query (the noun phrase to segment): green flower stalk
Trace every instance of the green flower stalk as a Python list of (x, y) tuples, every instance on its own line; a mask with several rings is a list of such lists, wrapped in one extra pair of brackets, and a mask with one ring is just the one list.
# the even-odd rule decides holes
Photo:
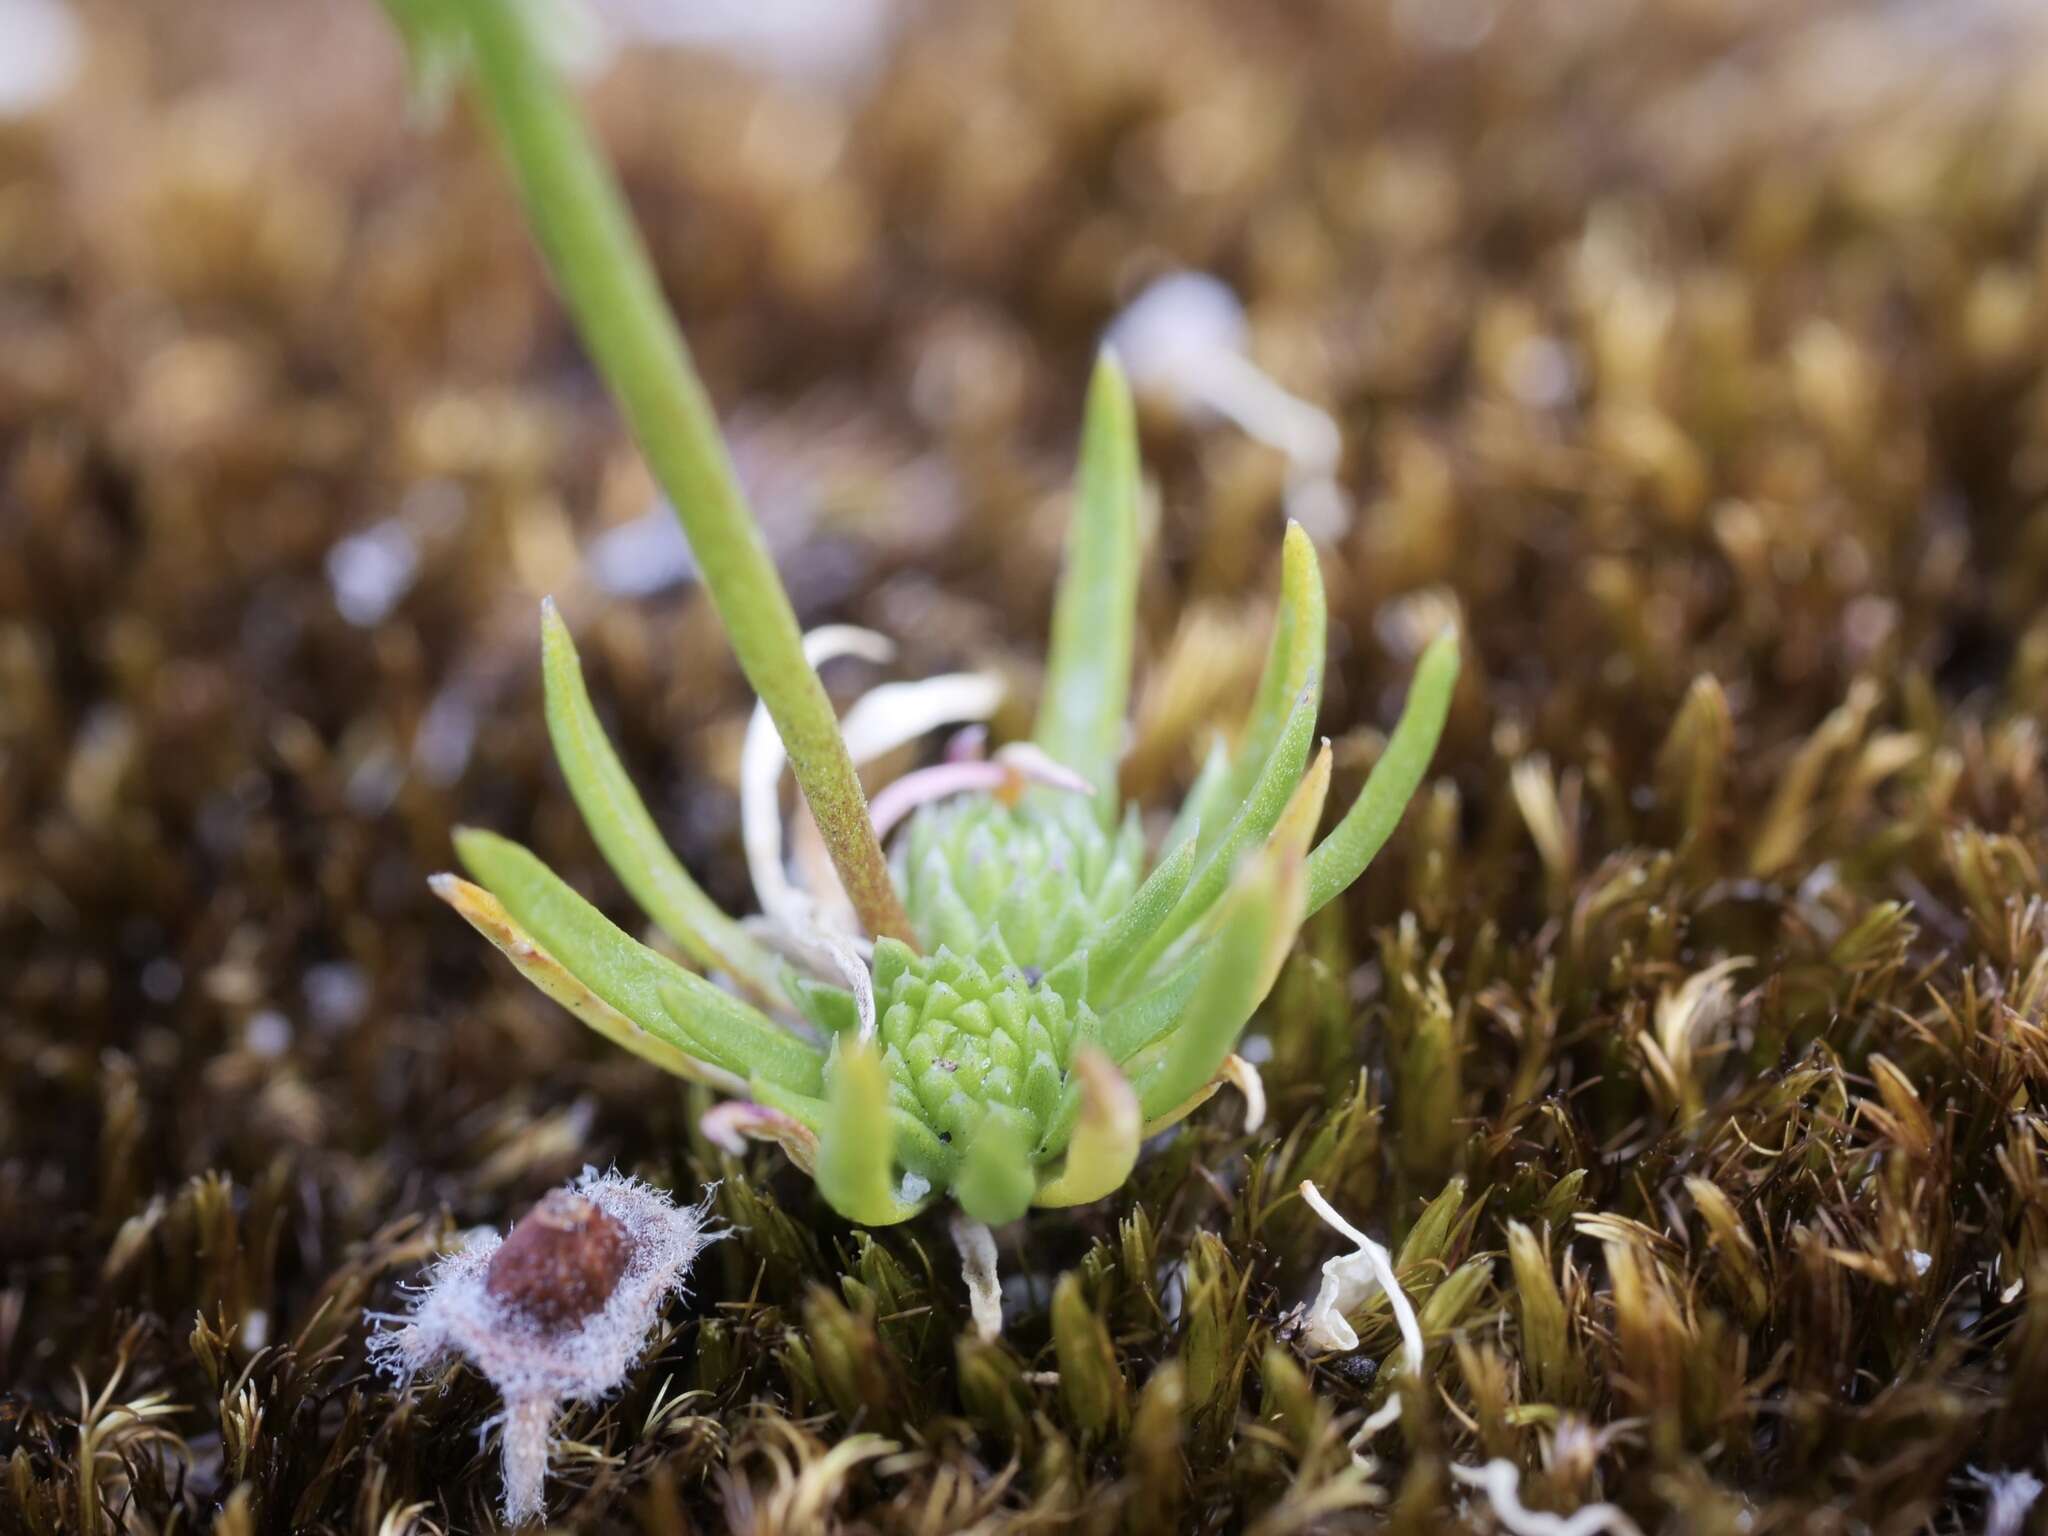
[(803, 655), (797, 620), (736, 477), (712, 409), (617, 185), (556, 74), (536, 31), (536, 0), (386, 0), (423, 71), (445, 76), (466, 44), (482, 102), (515, 172), (528, 219), (592, 358), (613, 391), (659, 485), (677, 512), (741, 669), (772, 716), (840, 879), (869, 932), (910, 937), (866, 814), (864, 796), (821, 683)]
[[(480, 76), (559, 282), (684, 523), (742, 664), (762, 699), (743, 754), (743, 823), (762, 916), (742, 922), (718, 910), (668, 849), (598, 723), (568, 630), (550, 605), (542, 617), (547, 725), (568, 786), (601, 851), (682, 961), (624, 933), (520, 845), (479, 829), (456, 834), (469, 880), (437, 875), (432, 885), (541, 989), (598, 1032), (656, 1065), (730, 1095), (705, 1121), (716, 1140), (774, 1139), (850, 1221), (890, 1225), (950, 1199), (980, 1329), (1000, 1326), (988, 1229), (1038, 1206), (1079, 1205), (1110, 1195), (1130, 1175), (1142, 1138), (1190, 1114), (1227, 1080), (1258, 1094), (1256, 1074), (1232, 1053), (1307, 916), (1351, 885), (1385, 841), (1428, 768), (1459, 669), (1455, 636), (1443, 634), (1422, 655), (1401, 719), (1357, 800), (1319, 843), (1332, 758), (1314, 736), (1325, 651), (1324, 589), (1311, 540), (1288, 527), (1278, 619), (1249, 717), (1232, 748), (1218, 743), (1163, 840), (1154, 848), (1116, 788), (1131, 680), (1140, 559), (1138, 450), (1129, 390), (1112, 355), (1101, 357), (1088, 396), (1075, 497), (1034, 740), (911, 773), (865, 804), (854, 766), (939, 727), (992, 714), (996, 687), (970, 674), (883, 685), (834, 722), (813, 664), (846, 649), (878, 655), (878, 637), (840, 629), (802, 638), (718, 443), (712, 416), (608, 176), (538, 51), (517, 0), (446, 0), (465, 20)], [(785, 751), (815, 820), (799, 823), (791, 859), (777, 795)], [(882, 867), (881, 837), (894, 830), (894, 859)]]

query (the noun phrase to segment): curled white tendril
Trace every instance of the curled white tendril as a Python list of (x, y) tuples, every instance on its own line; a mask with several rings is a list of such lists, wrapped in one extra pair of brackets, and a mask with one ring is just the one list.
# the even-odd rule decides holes
[(1622, 1510), (1608, 1502), (1588, 1504), (1568, 1515), (1528, 1510), (1519, 1499), (1520, 1471), (1512, 1462), (1499, 1457), (1480, 1466), (1452, 1463), (1448, 1470), (1459, 1483), (1479, 1489), (1488, 1498), (1497, 1521), (1514, 1536), (1591, 1536), (1604, 1530), (1612, 1536), (1642, 1536), (1638, 1527)]
[[(1358, 1246), (1355, 1252), (1326, 1262), (1319, 1292), (1307, 1315), (1304, 1340), (1313, 1348), (1347, 1352), (1358, 1348), (1358, 1336), (1345, 1317), (1381, 1290), (1387, 1295), (1402, 1337), (1402, 1370), (1417, 1381), (1423, 1377), (1426, 1360), (1419, 1320), (1395, 1277), (1389, 1252), (1339, 1215), (1310, 1181), (1302, 1182), (1300, 1192), (1320, 1218)], [(1521, 1473), (1514, 1463), (1500, 1457), (1481, 1465), (1454, 1463), (1447, 1469), (1458, 1482), (1484, 1493), (1499, 1524), (1515, 1536), (1591, 1536), (1603, 1530), (1613, 1536), (1642, 1536), (1639, 1529), (1623, 1510), (1608, 1502), (1588, 1504), (1568, 1515), (1526, 1509), (1519, 1497)], [(1363, 1448), (1401, 1417), (1401, 1397), (1394, 1393), (1364, 1421), (1351, 1443), (1355, 1458), (1370, 1465)]]
[(1344, 1315), (1357, 1310), (1376, 1293), (1385, 1291), (1402, 1338), (1402, 1367), (1418, 1379), (1424, 1371), (1424, 1342), (1415, 1311), (1398, 1282), (1388, 1250), (1348, 1222), (1334, 1209), (1310, 1180), (1299, 1185), (1302, 1196), (1321, 1219), (1356, 1245), (1356, 1252), (1330, 1260), (1323, 1266), (1321, 1287), (1308, 1313), (1304, 1338), (1309, 1347), (1327, 1351), (1348, 1352), (1358, 1348), (1359, 1338)]
[[(1402, 1338), (1402, 1367), (1411, 1378), (1421, 1382), (1425, 1371), (1425, 1348), (1418, 1317), (1395, 1276), (1389, 1251), (1346, 1221), (1321, 1194), (1312, 1181), (1303, 1181), (1299, 1191), (1319, 1218), (1357, 1245), (1355, 1251), (1324, 1263), (1320, 1287), (1304, 1321), (1304, 1343), (1314, 1349), (1347, 1353), (1357, 1349), (1360, 1340), (1344, 1314), (1357, 1310), (1376, 1293), (1385, 1291)], [(1400, 1417), (1401, 1400), (1397, 1391), (1366, 1419), (1351, 1443), (1355, 1454)]]

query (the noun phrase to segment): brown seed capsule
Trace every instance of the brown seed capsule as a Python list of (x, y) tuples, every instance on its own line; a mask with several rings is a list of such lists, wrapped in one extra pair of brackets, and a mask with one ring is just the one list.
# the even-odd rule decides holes
[(489, 1262), (485, 1289), (493, 1298), (510, 1305), (549, 1331), (571, 1326), (601, 1309), (610, 1298), (631, 1257), (632, 1243), (625, 1229), (587, 1197), (559, 1189), (544, 1197), (514, 1228)]
[(514, 1526), (541, 1518), (554, 1419), (563, 1402), (592, 1402), (616, 1390), (640, 1356), (668, 1298), (680, 1292), (702, 1247), (722, 1234), (707, 1230), (704, 1206), (677, 1207), (666, 1193), (624, 1176), (587, 1169), (577, 1183), (544, 1199), (505, 1239), (466, 1243), (435, 1263), (408, 1316), (370, 1338), (369, 1348), (380, 1368), (403, 1384), (452, 1354), (463, 1356), (490, 1380), (503, 1402), (504, 1519)]

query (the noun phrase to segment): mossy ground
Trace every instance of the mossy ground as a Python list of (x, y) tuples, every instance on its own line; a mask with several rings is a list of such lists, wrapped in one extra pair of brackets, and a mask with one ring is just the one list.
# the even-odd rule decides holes
[[(1006, 1233), (1010, 1334), (978, 1348), (942, 1226), (853, 1232), (768, 1150), (735, 1164), (696, 1134), (700, 1101), (550, 1010), (428, 896), (457, 817), (511, 831), (620, 910), (546, 757), (535, 673), (535, 600), (561, 598), (638, 781), (713, 894), (745, 906), (731, 780), (747, 698), (699, 598), (604, 599), (578, 575), (578, 542), (642, 510), (647, 486), (538, 277), (498, 166), (464, 121), (415, 136), (371, 4), (82, 5), (96, 44), (80, 94), (47, 125), (0, 129), (0, 1532), (484, 1529), (498, 1491), (474, 1377), (397, 1398), (364, 1371), (365, 1322), (455, 1229), (507, 1221), (584, 1162), (620, 1164), (688, 1193), (712, 1178), (735, 1225), (623, 1396), (565, 1418), (553, 1509), (590, 1530), (1490, 1529), (1449, 1465), (1509, 1457), (1532, 1507), (1615, 1499), (1648, 1531), (2002, 1530), (1980, 1476), (2040, 1471), (2048, 1379), (2048, 768), (2048, 88), (2029, 8), (1689, 5), (1245, 8), (1164, 0), (930, 8), (857, 110), (677, 60), (630, 62), (598, 104), (807, 619), (856, 618), (903, 640), (906, 672), (982, 663), (1031, 688), (1092, 339), (1148, 272), (1188, 264), (1226, 275), (1250, 302), (1260, 357), (1344, 421), (1359, 517), (1325, 555), (1336, 644), (1325, 721), (1355, 786), (1437, 617), (1462, 614), (1467, 669), (1433, 783), (1366, 882), (1318, 920), (1258, 1021), (1274, 1113), (1257, 1137), (1225, 1096), (1147, 1156), (1121, 1196)], [(1207, 722), (1249, 693), (1277, 550), (1279, 466), (1240, 441), (1156, 419), (1146, 442), (1162, 495), (1130, 789), (1164, 805), (1185, 781)], [(1393, 1237), (1430, 1334), (1430, 1378), (1363, 1468), (1344, 1449), (1395, 1339), (1380, 1312), (1353, 1359), (1305, 1356), (1287, 1322), (1338, 1245), (1289, 1192), (1311, 1173), (1345, 1212)], [(396, 518), (416, 563), (403, 597), (368, 625), (339, 615), (325, 565), (335, 541)], [(1051, 1288), (1063, 1271), (1083, 1348), (1052, 1383)], [(1476, 42), (1435, 17), (1494, 18)]]

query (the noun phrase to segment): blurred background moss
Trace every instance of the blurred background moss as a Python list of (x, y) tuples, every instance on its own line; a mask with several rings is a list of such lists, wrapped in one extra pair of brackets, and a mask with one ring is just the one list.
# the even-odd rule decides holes
[[(2041, 1134), (2048, 838), (2048, 12), (2024, 0), (1782, 5), (1759, 0), (1443, 0), (611, 3), (567, 38), (805, 621), (858, 620), (898, 638), (908, 674), (973, 663), (1010, 676), (1026, 719), (1088, 364), (1106, 324), (1162, 273), (1213, 272), (1243, 300), (1257, 364), (1341, 425), (1350, 519), (1324, 530), (1340, 795), (1371, 764), (1421, 642), (1455, 614), (1468, 662), (1435, 780), (1370, 878), (1319, 925), (1266, 1011), (1273, 1129), (1249, 1141), (1219, 1106), (1104, 1206), (1028, 1224), (1035, 1307), (1011, 1355), (953, 1344), (965, 1310), (927, 1235), (854, 1235), (766, 1156), (733, 1165), (699, 1141), (685, 1095), (528, 996), (427, 895), (458, 817), (526, 838), (575, 885), (621, 907), (548, 762), (537, 702), (537, 599), (562, 601), (635, 779), (715, 898), (745, 906), (732, 783), (748, 698), (666, 513), (541, 278), (503, 174), (466, 109), (411, 110), (397, 46), (370, 0), (0, 0), (0, 1384), (1, 1530), (474, 1528), (494, 1499), (477, 1390), (400, 1403), (361, 1374), (361, 1319), (454, 1226), (505, 1221), (582, 1163), (616, 1161), (686, 1188), (721, 1173), (747, 1236), (716, 1251), (687, 1318), (624, 1400), (573, 1423), (572, 1517), (590, 1526), (774, 1528), (811, 1510), (893, 1531), (983, 1518), (1487, 1527), (1442, 1467), (1501, 1453), (1527, 1467), (1531, 1504), (1620, 1496), (1648, 1529), (1985, 1529), (1994, 1499), (1966, 1470), (2037, 1470), (2048, 1314)], [(1144, 422), (1158, 505), (1128, 789), (1164, 804), (1253, 686), (1277, 563), (1286, 464), (1227, 428), (1153, 401)], [(1329, 1425), (1375, 1399), (1370, 1378), (1290, 1351), (1285, 1319), (1333, 1248), (1280, 1194), (1309, 1167), (1350, 1213), (1398, 1237), (1461, 1178), (1415, 1270), (1418, 1292), (1483, 1259), (1437, 1322), (1444, 1394), (1367, 1479)], [(1052, 1280), (1079, 1266), (1062, 1315), (1096, 1319), (1129, 1386), (1083, 1411), (1023, 1373), (1053, 1368)], [(827, 1446), (860, 1428), (913, 1448), (802, 1484)]]

